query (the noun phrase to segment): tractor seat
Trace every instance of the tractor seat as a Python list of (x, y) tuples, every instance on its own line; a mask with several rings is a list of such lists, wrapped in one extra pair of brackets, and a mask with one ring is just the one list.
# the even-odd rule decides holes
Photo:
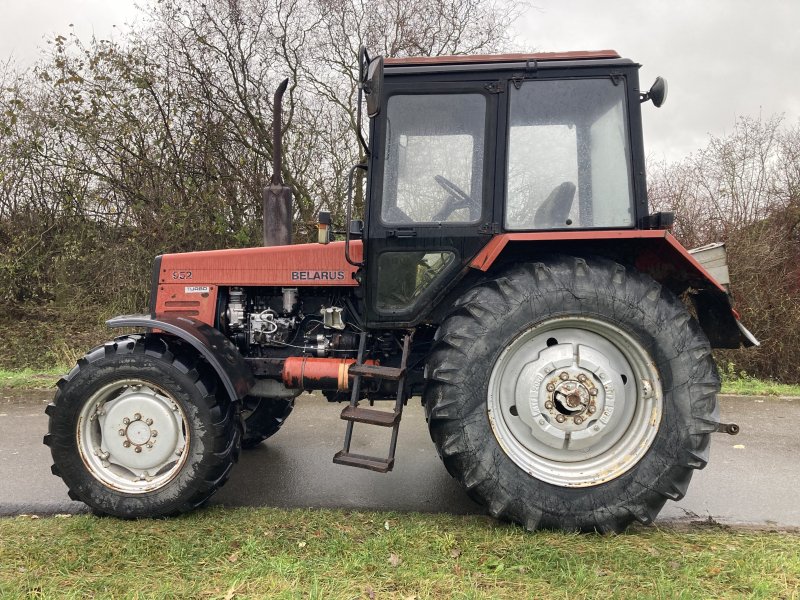
[(546, 200), (542, 203), (536, 211), (533, 222), (534, 228), (541, 229), (563, 228), (568, 225), (567, 221), (571, 210), (575, 195), (576, 188), (575, 184), (568, 182), (564, 182), (556, 187), (548, 196)]

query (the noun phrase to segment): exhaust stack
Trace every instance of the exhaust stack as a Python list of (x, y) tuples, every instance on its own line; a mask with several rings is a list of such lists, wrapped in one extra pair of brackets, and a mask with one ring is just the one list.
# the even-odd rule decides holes
[(274, 94), (273, 111), (273, 171), (270, 185), (264, 189), (262, 202), (263, 210), (263, 232), (264, 246), (288, 245), (292, 244), (292, 197), (290, 188), (283, 183), (281, 172), (282, 166), (282, 147), (281, 132), (282, 98), (288, 84), (288, 77), (279, 86)]

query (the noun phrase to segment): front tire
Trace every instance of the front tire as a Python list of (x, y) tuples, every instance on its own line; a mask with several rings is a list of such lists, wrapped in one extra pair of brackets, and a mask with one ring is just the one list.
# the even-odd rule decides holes
[(437, 333), (434, 349), (427, 364), (427, 384), (424, 396), (431, 434), (449, 472), (460, 481), (473, 498), (485, 504), (492, 515), (520, 523), (529, 529), (550, 528), (589, 531), (621, 531), (633, 520), (650, 524), (667, 499), (679, 500), (685, 493), (694, 469), (706, 466), (710, 436), (719, 421), (716, 402), (719, 380), (706, 337), (678, 299), (647, 276), (607, 260), (555, 257), (539, 263), (516, 267), (464, 294)]
[(241, 447), (241, 426), (238, 407), (217, 384), (216, 376), (208, 365), (176, 340), (154, 337), (131, 336), (110, 342), (89, 352), (58, 384), (58, 392), (46, 411), (49, 416), (49, 432), (43, 441), (50, 447), (54, 463), (52, 470), (64, 480), (72, 499), (82, 501), (98, 512), (124, 518), (157, 517), (187, 512), (201, 505), (228, 479)]

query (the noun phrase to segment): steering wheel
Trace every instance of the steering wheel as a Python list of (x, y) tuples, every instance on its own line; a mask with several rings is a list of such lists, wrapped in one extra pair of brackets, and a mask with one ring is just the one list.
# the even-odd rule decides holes
[(434, 179), (449, 195), (447, 200), (438, 213), (433, 218), (434, 221), (444, 221), (456, 210), (468, 207), (471, 208), (475, 205), (475, 201), (465, 192), (451, 181), (440, 175), (435, 175)]

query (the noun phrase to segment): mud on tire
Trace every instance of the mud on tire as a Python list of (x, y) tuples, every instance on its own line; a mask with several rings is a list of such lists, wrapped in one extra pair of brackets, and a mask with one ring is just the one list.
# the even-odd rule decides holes
[(43, 440), (51, 449), (54, 464), (51, 471), (63, 479), (73, 500), (83, 501), (97, 512), (127, 518), (168, 516), (190, 511), (205, 502), (228, 478), (241, 448), (241, 426), (238, 403), (231, 401), (210, 367), (176, 340), (159, 337), (128, 336), (91, 350), (60, 382), (54, 400), (46, 409), (49, 419), (49, 432)]
[[(684, 496), (693, 471), (707, 464), (710, 436), (719, 420), (716, 398), (720, 383), (707, 338), (677, 298), (649, 277), (606, 259), (555, 256), (533, 264), (516, 266), (465, 293), (441, 326), (427, 364), (424, 400), (431, 435), (447, 469), (494, 516), (518, 523), (529, 529), (548, 528), (588, 531), (621, 531), (631, 522), (651, 523), (667, 499), (678, 500)], [(568, 442), (558, 449), (558, 435)], [(580, 458), (584, 450), (593, 458)]]

